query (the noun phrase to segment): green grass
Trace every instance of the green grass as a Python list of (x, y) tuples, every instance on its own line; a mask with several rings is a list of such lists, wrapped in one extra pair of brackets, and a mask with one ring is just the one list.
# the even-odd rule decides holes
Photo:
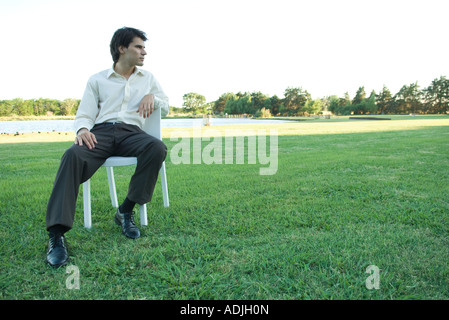
[[(66, 268), (53, 269), (45, 264), (48, 237), (45, 228), (45, 210), (60, 158), (71, 142), (0, 144), (0, 299), (449, 299), (449, 219), (449, 172), (449, 122), (428, 119), (424, 121), (373, 121), (320, 123), (266, 124), (264, 128), (279, 128), (279, 168), (274, 176), (259, 176), (260, 165), (173, 165), (168, 154), (166, 163), (171, 207), (163, 208), (159, 181), (149, 211), (149, 226), (141, 228), (142, 237), (134, 241), (124, 237), (113, 221), (105, 170), (101, 168), (92, 179), (93, 229), (83, 228), (81, 189), (74, 228), (67, 235), (70, 263), (80, 269), (80, 290), (66, 289)], [(119, 199), (124, 199), (133, 167), (115, 169)], [(369, 264), (380, 268), (380, 289), (367, 289), (365, 284)], [(170, 142), (168, 130), (164, 140), (170, 150), (176, 142)]]

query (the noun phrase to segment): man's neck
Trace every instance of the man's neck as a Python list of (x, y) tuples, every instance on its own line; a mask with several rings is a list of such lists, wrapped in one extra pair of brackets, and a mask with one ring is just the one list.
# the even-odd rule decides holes
[(122, 64), (119, 60), (114, 66), (114, 71), (121, 75), (127, 79), (135, 72), (136, 66), (131, 66)]

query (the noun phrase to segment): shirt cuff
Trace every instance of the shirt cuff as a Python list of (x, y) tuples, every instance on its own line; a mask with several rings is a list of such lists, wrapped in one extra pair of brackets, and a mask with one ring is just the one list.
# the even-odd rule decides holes
[(154, 99), (154, 108), (157, 109), (161, 108), (161, 117), (165, 117), (168, 113), (168, 102), (155, 96)]
[(93, 128), (94, 124), (92, 121), (84, 119), (77, 119), (79, 120), (75, 120), (74, 126), (75, 132), (76, 135), (80, 129), (85, 128), (89, 130), (89, 131)]

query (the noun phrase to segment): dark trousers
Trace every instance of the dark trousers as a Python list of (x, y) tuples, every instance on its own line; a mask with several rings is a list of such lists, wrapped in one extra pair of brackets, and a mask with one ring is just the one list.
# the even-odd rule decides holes
[(128, 156), (137, 157), (137, 166), (130, 182), (127, 196), (130, 200), (139, 204), (148, 203), (151, 199), (161, 166), (165, 159), (167, 152), (165, 144), (160, 140), (149, 135), (136, 126), (120, 123), (113, 124), (108, 123), (95, 126), (91, 131), (95, 136), (98, 142), (93, 149), (88, 149), (85, 145), (81, 146), (74, 144), (67, 150), (62, 157), (48, 204), (46, 218), (47, 231), (51, 226), (61, 225), (71, 230), (73, 224), (77, 199), (80, 185), (89, 179), (102, 165), (109, 156)]

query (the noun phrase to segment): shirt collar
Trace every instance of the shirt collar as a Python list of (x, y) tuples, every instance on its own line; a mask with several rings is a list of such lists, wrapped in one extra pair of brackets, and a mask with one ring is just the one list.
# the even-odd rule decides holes
[[(111, 75), (116, 74), (117, 76), (121, 76), (114, 70), (115, 63), (108, 71), (107, 76), (108, 79)], [(135, 74), (144, 75), (143, 71), (140, 68), (136, 67), (135, 66), (135, 70), (133, 74), (133, 75)]]

